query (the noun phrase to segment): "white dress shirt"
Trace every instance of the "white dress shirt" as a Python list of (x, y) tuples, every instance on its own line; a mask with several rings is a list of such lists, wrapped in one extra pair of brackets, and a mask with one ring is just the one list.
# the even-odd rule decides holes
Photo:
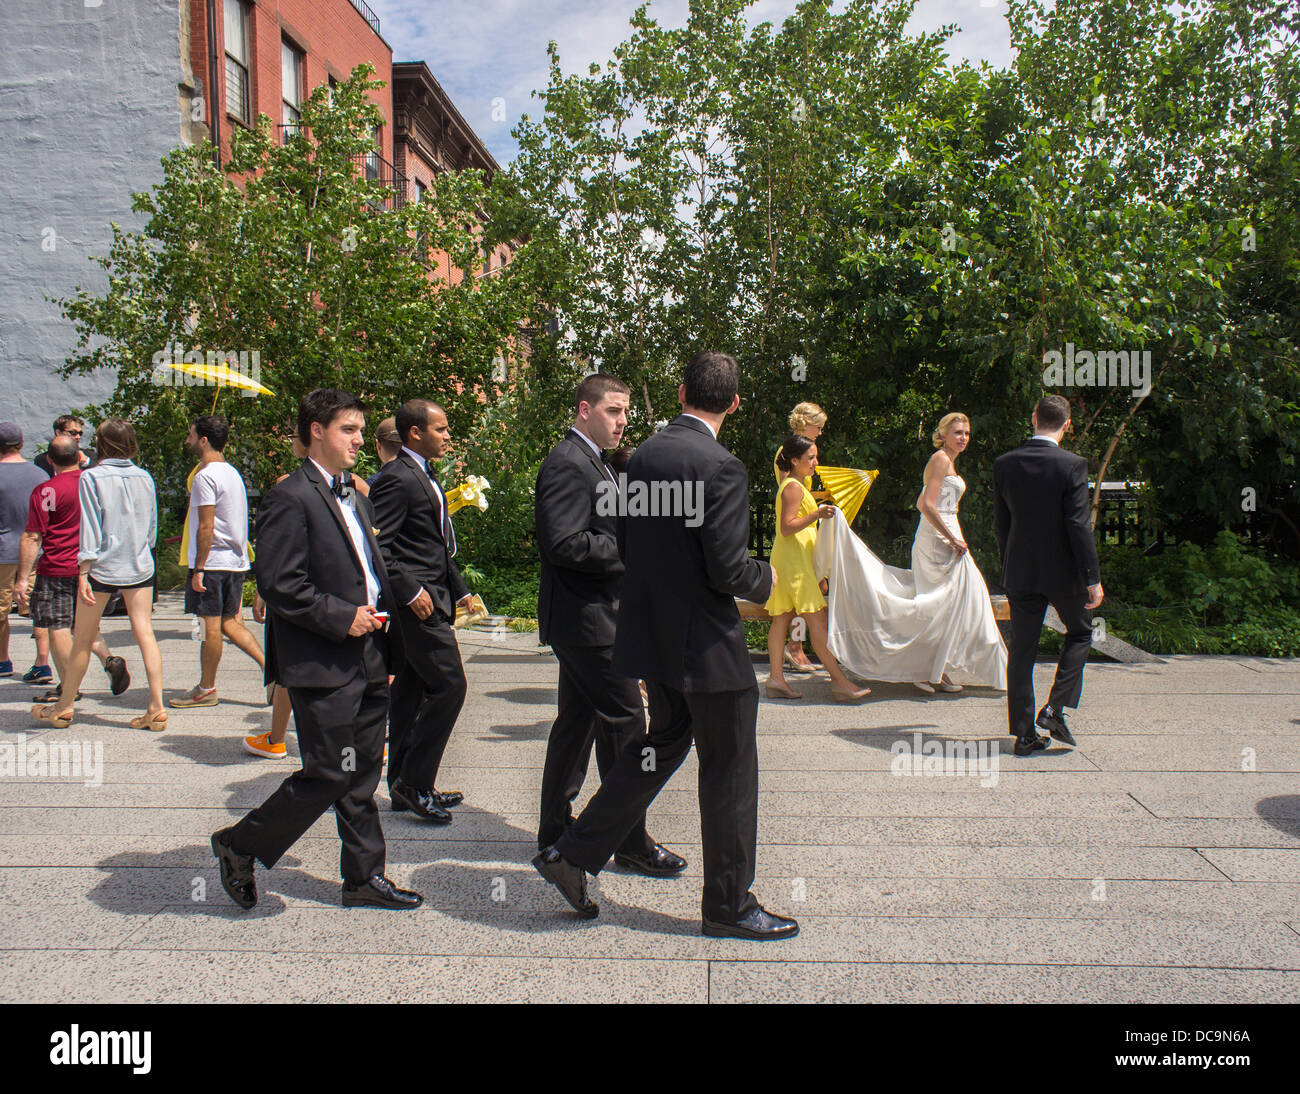
[(1059, 442), (1054, 438), (1050, 436), (1038, 434), (1035, 434), (1032, 439), (1043, 440), (1059, 447)]
[(717, 432), (710, 423), (699, 417), (689, 413), (683, 412), (682, 416), (688, 417), (700, 422), (705, 425), (713, 439), (717, 440)]
[[(332, 496), (342, 515), (350, 536), (356, 556), (361, 563), (366, 583), (367, 604), (377, 605), (380, 592), (380, 585), (366, 538), (352, 496), (344, 499), (332, 494)], [(311, 461), (326, 481), (327, 485), (331, 484), (335, 476), (330, 475), (318, 462), (313, 459)]]
[(592, 450), (600, 461), (602, 470), (611, 481), (617, 482), (612, 470), (604, 461), (602, 450), (591, 438), (587, 436), (575, 427), (571, 427), (573, 432), (581, 438)]

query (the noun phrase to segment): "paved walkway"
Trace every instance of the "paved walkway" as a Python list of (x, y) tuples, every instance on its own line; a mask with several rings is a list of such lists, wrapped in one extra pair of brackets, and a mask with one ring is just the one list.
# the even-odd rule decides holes
[[(699, 933), (700, 843), (693, 753), (652, 808), (650, 832), (692, 862), (686, 878), (650, 881), (611, 869), (598, 879), (599, 919), (581, 923), (531, 868), (536, 799), (555, 694), (557, 665), (532, 634), (463, 635), (471, 695), (448, 752), (440, 785), (467, 794), (448, 829), (383, 811), (391, 877), (424, 892), (427, 904), (412, 914), (341, 908), (334, 820), (324, 817), (272, 872), (259, 869), (260, 905), (245, 914), (223, 894), (207, 836), (262, 801), (291, 767), (242, 753), (238, 737), (270, 722), (254, 665), (227, 646), (218, 708), (174, 712), (163, 735), (126, 728), (144, 700), (141, 685), (114, 699), (93, 667), (76, 723), (66, 731), (29, 731), (29, 686), (0, 680), (0, 763), (27, 749), (27, 772), (0, 775), (0, 1001), (400, 1001), (419, 983), (449, 1001), (1300, 1001), (1300, 662), (1249, 658), (1173, 658), (1163, 665), (1089, 665), (1083, 709), (1072, 721), (1081, 746), (1018, 759), (1008, 754), (1002, 695), (980, 689), (928, 698), (908, 687), (882, 684), (861, 708), (832, 705), (825, 677), (806, 683), (803, 703), (762, 702), (759, 724), (761, 784), (757, 896), (803, 924), (798, 939), (773, 945), (704, 939)], [(997, 773), (903, 775), (897, 751), (921, 740), (1001, 747)], [(196, 680), (198, 647), (174, 597), (156, 611), (171, 696)], [(102, 746), (102, 781), (32, 774), (33, 756), (60, 741)], [(117, 618), (105, 625), (142, 685), (142, 665)], [(16, 619), (15, 663), (31, 663), (27, 623)]]

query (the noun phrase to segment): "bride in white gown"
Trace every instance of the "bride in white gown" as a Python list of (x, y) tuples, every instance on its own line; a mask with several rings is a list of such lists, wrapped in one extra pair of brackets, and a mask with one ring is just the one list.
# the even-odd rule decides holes
[(970, 426), (965, 414), (945, 415), (932, 437), (938, 450), (927, 465), (924, 488), (916, 506), (922, 514), (913, 543), (911, 571), (886, 565), (854, 534), (839, 511), (819, 531), (814, 561), (816, 571), (829, 577), (828, 645), (842, 666), (869, 680), (911, 682), (925, 692), (962, 690), (945, 675), (950, 671), (963, 673), (988, 686), (1005, 690), (1007, 653), (992, 612), (987, 586), (965, 543), (958, 520), (958, 506), (966, 484), (955, 472), (954, 461), (969, 443)]

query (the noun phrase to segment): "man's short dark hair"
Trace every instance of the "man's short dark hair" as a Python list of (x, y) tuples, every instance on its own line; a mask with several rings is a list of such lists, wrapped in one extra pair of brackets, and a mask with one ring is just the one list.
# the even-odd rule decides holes
[(724, 353), (709, 351), (701, 351), (692, 358), (686, 367), (683, 379), (686, 406), (712, 413), (722, 413), (728, 410), (738, 391), (739, 370), (735, 359)]
[(54, 434), (58, 435), (68, 426), (75, 423), (84, 426), (84, 420), (74, 415), (68, 414), (60, 416), (54, 420), (52, 427)]
[(436, 410), (445, 413), (440, 405), (426, 398), (416, 398), (406, 401), (395, 413), (395, 427), (401, 442), (405, 444), (410, 438), (410, 431), (414, 428), (427, 429), (430, 415)]
[(47, 450), (47, 457), (52, 466), (62, 469), (78, 465), (80, 460), (80, 450), (76, 439), (58, 434), (49, 444)]
[(1071, 417), (1071, 408), (1068, 399), (1063, 396), (1053, 394), (1045, 396), (1039, 401), (1035, 409), (1035, 413), (1038, 429), (1043, 431), (1054, 432), (1060, 429)]
[(341, 414), (353, 410), (364, 413), (365, 407), (357, 397), (348, 392), (337, 389), (314, 389), (302, 397), (299, 404), (297, 430), (300, 441), (305, 445), (311, 445), (311, 425), (318, 422), (325, 429)]
[(613, 393), (630, 395), (630, 389), (626, 383), (611, 375), (599, 372), (586, 376), (579, 384), (576, 390), (574, 402), (575, 414), (583, 401), (587, 402), (593, 408), (600, 404), (607, 394)]
[(219, 415), (203, 415), (196, 418), (193, 423), (193, 427), (198, 438), (206, 438), (212, 449), (218, 452), (223, 451), (229, 437), (229, 423), (225, 418)]

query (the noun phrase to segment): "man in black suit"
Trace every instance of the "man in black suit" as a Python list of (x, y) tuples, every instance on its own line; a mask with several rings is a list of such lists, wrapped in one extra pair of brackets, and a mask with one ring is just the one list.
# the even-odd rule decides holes
[(362, 405), (348, 392), (318, 388), (301, 399), (297, 430), (310, 458), (267, 493), (257, 514), (255, 576), (267, 611), (266, 676), (288, 689), (303, 763), (264, 804), (211, 838), (226, 892), (245, 909), (255, 905), (254, 858), (269, 868), (332, 804), (342, 845), (343, 904), (403, 909), (421, 905), (420, 894), (395, 887), (384, 875), (386, 847), (373, 794), (381, 771), (388, 700), (388, 647), (384, 625), (393, 600), (367, 500), (353, 492), (349, 471), (365, 438)]
[(749, 891), (755, 875), (757, 823), (757, 682), (734, 597), (764, 603), (776, 576), (769, 565), (748, 556), (748, 487), (745, 467), (716, 440), (721, 423), (739, 407), (737, 364), (725, 353), (701, 352), (688, 363), (678, 397), (684, 412), (639, 447), (628, 466), (626, 488), (620, 496), (620, 552), (626, 567), (615, 637), (614, 669), (627, 677), (646, 681), (650, 704), (650, 725), (644, 748), (622, 751), (592, 801), (554, 845), (534, 858), (534, 865), (585, 918), (599, 913), (587, 894), (586, 873), (598, 874), (695, 744), (698, 758), (703, 860), (702, 930), (705, 935), (760, 939), (789, 938), (799, 931), (796, 921), (767, 912)]
[[(1064, 707), (1077, 708), (1081, 695), (1083, 670), (1092, 641), (1092, 610), (1099, 606), (1104, 596), (1089, 513), (1086, 460), (1059, 447), (1070, 424), (1070, 404), (1063, 396), (1049, 395), (1040, 400), (1031, 417), (1035, 436), (1024, 445), (999, 457), (994, 463), (995, 529), (1003, 564), (1002, 583), (1008, 595), (1012, 638), (1008, 656), (1008, 700), (1009, 730), (1016, 738), (1014, 753), (1022, 756), (1047, 747), (1050, 739), (1035, 732), (1035, 725), (1069, 746), (1076, 743), (1064, 720)], [(1047, 604), (1055, 608), (1067, 630), (1048, 703), (1034, 716), (1033, 669)]]
[[(571, 804), (584, 782), (594, 739), (598, 766), (603, 780), (620, 752), (644, 744), (646, 725), (639, 684), (612, 669), (615, 623), (624, 568), (618, 553), (616, 507), (618, 483), (606, 460), (606, 449), (616, 448), (625, 428), (631, 390), (614, 376), (596, 373), (583, 379), (575, 394), (576, 417), (569, 431), (542, 463), (535, 486), (535, 523), (541, 561), (538, 616), (541, 641), (550, 645), (560, 665), (557, 716), (550, 732), (542, 781), (538, 846), (542, 851), (554, 844), (572, 821)], [(648, 836), (642, 815), (614, 854), (619, 865), (648, 876), (676, 876), (688, 865)]]
[(436, 779), (445, 748), (467, 694), (466, 680), (453, 625), (457, 604), (472, 597), (455, 563), (455, 534), (444, 493), (434, 471), (451, 437), (444, 409), (426, 399), (413, 399), (402, 405), (394, 419), (403, 448), (372, 483), (370, 496), (379, 529), (378, 540), (391, 578), (397, 603), (396, 616), (404, 642), (406, 664), (393, 682), (389, 720), (388, 786), (393, 810), (410, 810), (425, 820), (446, 825), (453, 819), (450, 809), (464, 799), (458, 791), (438, 792)]

